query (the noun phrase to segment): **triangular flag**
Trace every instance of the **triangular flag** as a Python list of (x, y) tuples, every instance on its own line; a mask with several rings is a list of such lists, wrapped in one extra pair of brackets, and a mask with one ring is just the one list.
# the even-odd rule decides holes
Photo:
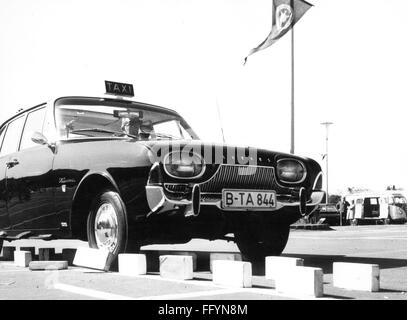
[(304, 15), (307, 10), (314, 5), (302, 0), (274, 0), (272, 8), (273, 8), (273, 18), (272, 29), (270, 33), (266, 39), (257, 47), (252, 49), (244, 60), (244, 65), (246, 62), (248, 57), (256, 52), (264, 49), (270, 46), (279, 39), (291, 29), (300, 18)]

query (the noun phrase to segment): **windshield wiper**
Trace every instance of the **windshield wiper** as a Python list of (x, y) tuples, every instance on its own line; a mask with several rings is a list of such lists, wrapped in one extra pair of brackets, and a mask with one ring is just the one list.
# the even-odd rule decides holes
[(154, 133), (155, 136), (160, 138), (164, 138), (171, 139), (179, 140), (182, 138), (177, 137), (167, 134), (158, 133)]
[[(140, 139), (138, 136), (126, 133), (127, 132), (121, 132), (112, 130), (97, 128), (82, 128), (84, 129), (80, 129), (70, 130), (69, 133), (91, 132), (94, 131), (92, 132), (108, 133), (116, 135), (126, 135), (131, 138)], [(161, 138), (171, 139), (175, 139), (179, 140), (180, 138), (167, 134), (158, 133), (154, 133), (155, 136)], [(141, 130), (140, 129), (141, 133), (147, 134), (148, 133)]]
[(132, 138), (138, 139), (138, 137), (134, 135), (126, 133), (127, 132), (122, 132), (110, 130), (98, 128), (85, 128), (83, 129), (79, 129), (71, 130), (70, 133), (77, 133), (91, 131), (95, 132), (108, 133), (116, 135), (126, 135)]
[(180, 140), (181, 138), (173, 136), (169, 134), (158, 133), (152, 132), (147, 132), (143, 130), (140, 129), (140, 133), (152, 136), (155, 136), (160, 138), (164, 138), (171, 139)]

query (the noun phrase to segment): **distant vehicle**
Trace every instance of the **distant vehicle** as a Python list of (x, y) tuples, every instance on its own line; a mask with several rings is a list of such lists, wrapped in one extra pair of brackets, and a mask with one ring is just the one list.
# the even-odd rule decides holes
[(405, 223), (407, 220), (407, 201), (406, 197), (401, 194), (397, 193), (395, 193), (384, 197), (386, 204), (387, 202), (389, 214), (389, 218), (391, 222), (400, 223)]
[(363, 193), (365, 194), (349, 195), (345, 197), (350, 204), (350, 208), (354, 205), (353, 209), (348, 209), (346, 216), (346, 220), (352, 225), (356, 225), (365, 222), (381, 222), (385, 224), (394, 223), (405, 223), (407, 220), (407, 200), (401, 193)]
[(339, 225), (340, 223), (340, 213), (336, 205), (334, 204), (320, 204), (313, 214), (312, 215), (312, 219), (315, 223), (319, 221), (321, 219), (325, 219), (325, 222), (332, 226), (335, 225)]

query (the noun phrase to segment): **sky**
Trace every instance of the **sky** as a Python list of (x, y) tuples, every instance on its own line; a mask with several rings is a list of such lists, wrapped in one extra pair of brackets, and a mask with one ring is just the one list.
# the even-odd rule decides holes
[[(272, 0), (62, 0), (0, 0), (0, 121), (4, 121), (20, 108), (27, 108), (61, 95), (104, 96), (104, 80), (133, 83), (136, 100), (175, 109), (182, 115), (203, 140), (222, 142), (221, 125), (228, 144), (244, 145), (285, 152), (290, 152), (290, 123), (291, 41), (289, 33), (267, 49), (252, 55), (244, 67), (243, 60), (251, 48), (256, 47), (270, 32), (272, 20)], [(325, 170), (325, 129), (320, 122), (330, 121), (334, 123), (329, 130), (329, 190), (335, 192), (354, 187), (382, 190), (391, 184), (407, 189), (407, 148), (405, 144), (407, 93), (407, 45), (405, 39), (407, 20), (403, 15), (407, 10), (407, 0), (309, 0), (314, 5), (295, 26), (295, 153), (317, 160)]]

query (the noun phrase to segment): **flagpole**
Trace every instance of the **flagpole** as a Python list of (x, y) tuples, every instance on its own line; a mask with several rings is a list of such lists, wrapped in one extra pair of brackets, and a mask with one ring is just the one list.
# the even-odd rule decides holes
[[(295, 89), (294, 91), (295, 83), (294, 52), (294, 25), (305, 13), (312, 5), (304, 0), (289, 0), (291, 10), (287, 8), (287, 0), (278, 0), (278, 5), (276, 8), (276, 0), (273, 0), (273, 20), (272, 29), (267, 38), (259, 45), (255, 48), (253, 48), (245, 58), (243, 65), (245, 65), (248, 57), (253, 54), (270, 46), (274, 43), (290, 29), (291, 35), (291, 108), (290, 149), (290, 153), (294, 155), (295, 149)], [(287, 13), (287, 9), (292, 12)], [(292, 16), (287, 16), (288, 13)]]
[(291, 144), (290, 153), (294, 155), (295, 145), (294, 140), (295, 130), (294, 126), (295, 128), (294, 98), (294, 25), (291, 29)]

